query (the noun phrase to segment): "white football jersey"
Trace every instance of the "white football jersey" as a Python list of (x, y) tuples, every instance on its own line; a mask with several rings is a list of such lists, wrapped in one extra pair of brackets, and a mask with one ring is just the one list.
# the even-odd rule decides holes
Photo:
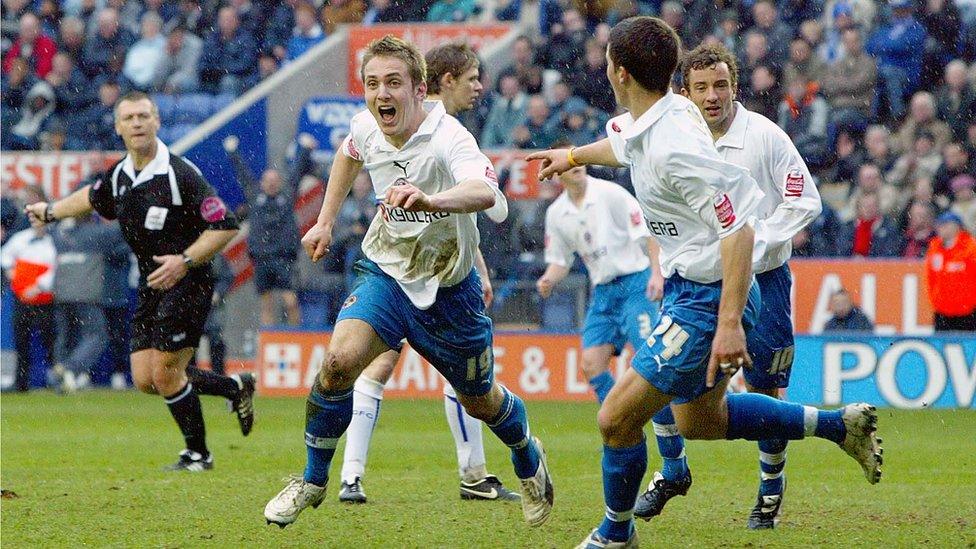
[(636, 120), (627, 112), (607, 122), (607, 134), (617, 160), (630, 168), (632, 181), (650, 231), (660, 245), (660, 262), (663, 276), (669, 277), (676, 273), (689, 280), (701, 283), (712, 283), (722, 279), (720, 240), (741, 228), (759, 207), (763, 194), (746, 169), (723, 160), (715, 148), (709, 130), (697, 107), (688, 98), (669, 92)]
[(749, 111), (736, 101), (734, 119), (726, 133), (714, 143), (725, 160), (748, 169), (765, 195), (756, 212), (758, 219), (755, 223), (756, 237), (753, 259), (754, 272), (761, 273), (781, 266), (791, 257), (793, 236), (818, 217), (822, 209), (821, 199), (812, 176), (793, 143), (782, 129), (763, 115)]
[(383, 203), (386, 191), (393, 185), (410, 183), (429, 195), (439, 193), (468, 180), (481, 180), (495, 192), (495, 205), (485, 213), (497, 223), (507, 218), (508, 207), (505, 197), (498, 188), (497, 179), (491, 162), (478, 148), (473, 136), (454, 118), (446, 114), (443, 102), (426, 100), (424, 107), (428, 114), (418, 129), (399, 150), (387, 141), (371, 113), (367, 109), (352, 117), (349, 135), (341, 146), (344, 154), (363, 163), (371, 177), (379, 209), (363, 239), (364, 254), (396, 281), (417, 308), (426, 309), (435, 301), (438, 288), (459, 284), (472, 270), (479, 242), (476, 213), (408, 212), (401, 208), (388, 208)]
[(643, 240), (650, 236), (637, 200), (616, 183), (588, 176), (582, 203), (577, 208), (565, 190), (548, 208), (546, 214), (545, 259), (547, 263), (568, 267), (572, 265), (574, 252), (579, 255), (588, 269), (591, 284), (595, 285), (607, 283), (620, 276), (642, 271), (649, 267), (649, 260), (643, 248)]

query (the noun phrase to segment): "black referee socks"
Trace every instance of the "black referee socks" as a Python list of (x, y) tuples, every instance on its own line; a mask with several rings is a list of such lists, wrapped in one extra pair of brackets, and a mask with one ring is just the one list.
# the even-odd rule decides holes
[(206, 445), (204, 420), (200, 400), (194, 389), (193, 383), (188, 382), (186, 386), (173, 395), (164, 398), (169, 409), (180, 429), (185, 440), (186, 448), (192, 451), (197, 452), (205, 457), (210, 454)]
[(193, 366), (187, 366), (186, 373), (197, 394), (216, 396), (221, 396), (227, 399), (234, 399), (237, 395), (240, 389), (238, 382), (233, 378), (215, 373), (209, 370), (203, 370)]

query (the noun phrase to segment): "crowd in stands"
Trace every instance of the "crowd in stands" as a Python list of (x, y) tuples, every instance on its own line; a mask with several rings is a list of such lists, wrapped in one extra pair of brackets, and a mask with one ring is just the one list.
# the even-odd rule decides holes
[[(164, 94), (195, 92), (237, 95), (310, 49), (344, 23), (512, 21), (526, 32), (512, 47), (509, 67), (482, 66), (485, 92), (476, 109), (460, 117), (485, 148), (545, 148), (561, 137), (581, 144), (599, 137), (617, 105), (605, 78), (605, 48), (611, 24), (633, 14), (657, 14), (675, 27), (688, 50), (701, 42), (725, 44), (739, 58), (738, 100), (775, 121), (789, 134), (818, 179), (826, 205), (821, 219), (795, 239), (796, 256), (921, 257), (935, 229), (932, 220), (947, 210), (958, 214), (969, 231), (976, 230), (976, 6), (972, 0), (747, 0), (602, 0), (314, 0), (3, 0), (3, 144), (4, 149), (121, 148), (111, 126), (112, 106), (121, 93), (134, 88)], [(608, 174), (625, 184), (624, 172)]]

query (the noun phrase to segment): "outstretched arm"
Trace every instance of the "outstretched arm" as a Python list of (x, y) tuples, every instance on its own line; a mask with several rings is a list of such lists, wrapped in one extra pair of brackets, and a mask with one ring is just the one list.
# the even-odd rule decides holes
[(61, 219), (80, 216), (89, 213), (94, 209), (90, 201), (89, 195), (90, 185), (85, 185), (70, 195), (55, 202), (39, 202), (25, 206), (25, 212), (28, 216), (32, 225), (37, 226), (52, 222)]
[(535, 152), (527, 156), (526, 160), (542, 160), (538, 176), (540, 180), (548, 179), (575, 167), (587, 165), (598, 165), (616, 167), (622, 166), (613, 150), (609, 138), (604, 139), (581, 147), (576, 147), (569, 149), (556, 149)]
[(332, 232), (340, 207), (350, 191), (356, 177), (362, 168), (363, 163), (342, 153), (335, 155), (331, 169), (324, 200), (316, 223), (305, 235), (302, 239), (302, 246), (314, 263), (320, 260), (328, 251), (332, 241)]

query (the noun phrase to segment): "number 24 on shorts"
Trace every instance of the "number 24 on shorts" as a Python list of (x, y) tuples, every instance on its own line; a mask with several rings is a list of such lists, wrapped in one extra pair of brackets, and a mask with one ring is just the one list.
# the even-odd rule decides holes
[(672, 321), (671, 316), (663, 316), (652, 334), (647, 340), (647, 346), (652, 347), (656, 341), (656, 337), (660, 336), (665, 349), (659, 355), (661, 359), (666, 361), (680, 354), (684, 345), (691, 336), (682, 327)]

